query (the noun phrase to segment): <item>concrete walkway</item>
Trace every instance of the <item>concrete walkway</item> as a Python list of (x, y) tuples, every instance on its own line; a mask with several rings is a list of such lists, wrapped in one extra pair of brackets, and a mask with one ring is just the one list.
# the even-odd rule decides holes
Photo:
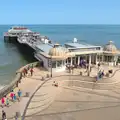
[[(25, 119), (26, 120), (38, 120), (40, 119), (45, 120), (49, 119), (50, 120), (59, 120), (57, 119), (66, 120), (80, 120), (76, 117), (77, 116), (73, 114), (74, 117), (69, 117), (70, 116), (72, 115), (72, 112), (77, 112), (83, 110), (96, 108), (106, 107), (110, 105), (119, 105), (119, 98), (120, 100), (119, 93), (120, 93), (118, 88), (120, 88), (120, 84), (117, 83), (117, 88), (115, 83), (115, 91), (111, 89), (111, 91), (103, 90), (95, 90), (91, 89), (86, 90), (83, 85), (83, 87), (82, 88), (77, 86), (68, 86), (65, 84), (65, 80), (70, 81), (75, 79), (69, 79), (69, 77), (57, 77), (55, 76), (66, 75), (70, 75), (70, 73), (66, 72), (62, 72), (60, 73), (53, 73), (53, 78), (45, 83), (45, 84), (41, 86), (41, 88), (37, 90), (30, 102), (26, 110)], [(41, 70), (37, 68), (34, 68), (35, 73), (32, 77), (28, 76), (24, 78), (22, 78), (21, 83), (19, 86), (23, 93), (24, 96), (26, 92), (29, 92), (31, 97), (34, 92), (44, 81), (41, 81), (42, 76), (46, 77), (47, 71)], [(11, 103), (10, 107), (9, 108), (5, 107), (4, 108), (0, 108), (0, 118), (1, 116), (1, 111), (3, 110), (6, 112), (8, 120), (14, 120), (13, 117), (14, 117), (16, 112), (20, 112), (21, 114), (22, 115), (28, 102), (30, 98), (30, 97), (25, 97), (23, 96), (20, 102)], [(117, 73), (112, 79), (111, 77), (111, 82), (108, 82), (104, 81), (103, 84), (106, 83), (108, 86), (107, 82), (108, 83), (114, 82), (119, 80), (119, 75), (120, 73)], [(59, 87), (52, 86), (53, 82), (53, 81), (57, 81), (59, 85)], [(73, 75), (79, 75), (79, 72), (75, 69)], [(83, 107), (78, 107), (78, 104), (79, 100), (82, 106)], [(84, 80), (83, 83), (87, 84), (90, 82)], [(17, 88), (13, 91), (17, 92), (19, 88)], [(94, 74), (95, 69), (94, 69), (91, 74)], [(80, 78), (82, 77), (78, 76), (79, 79), (76, 80), (81, 80)], [(98, 101), (97, 104), (95, 101)], [(88, 102), (89, 104), (85, 104)], [(89, 102), (91, 99), (90, 104)], [(108, 102), (109, 104), (105, 103)], [(80, 84), (79, 81), (78, 84)], [(98, 104), (99, 101), (100, 104)], [(64, 117), (67, 116), (69, 116), (68, 117)], [(107, 85), (106, 88), (107, 90)], [(102, 100), (102, 105), (101, 103)], [(78, 115), (79, 117), (79, 112)]]
[[(84, 88), (84, 86), (80, 87), (79, 86), (79, 85), (70, 86), (70, 88), (66, 83), (65, 85), (66, 80), (71, 82), (73, 80), (74, 82), (74, 79), (71, 79), (67, 80), (65, 76), (65, 80), (64, 77), (53, 78), (51, 81), (55, 81), (54, 80), (58, 81), (59, 85), (59, 91), (57, 88), (57, 94), (54, 92), (48, 92), (49, 91), (47, 88), (51, 87), (50, 89), (54, 89), (51, 86), (51, 82), (47, 83), (42, 87), (41, 88), (41, 94), (39, 90), (36, 94), (38, 94), (38, 98), (35, 96), (34, 96), (32, 101), (28, 108), (28, 112), (27, 114), (28, 116), (24, 119), (27, 120), (78, 120), (82, 119), (87, 120), (105, 120), (103, 119), (110, 120), (120, 120), (120, 113), (119, 115), (120, 107), (120, 92), (119, 87), (120, 89), (120, 84), (119, 77), (120, 71), (117, 71), (117, 72), (114, 77), (110, 79), (108, 77), (108, 79), (112, 81), (106, 82), (105, 81), (101, 84), (105, 84), (105, 86), (106, 90), (96, 89), (98, 90), (94, 89)], [(40, 105), (33, 102), (41, 100), (43, 99), (39, 96), (39, 92), (42, 96), (42, 90), (44, 94), (45, 93), (47, 92), (47, 93), (46, 95), (51, 94), (56, 94), (56, 96), (54, 96), (54, 101), (47, 106), (46, 108), (41, 110), (41, 107), (39, 106)], [(109, 89), (109, 86), (110, 82), (113, 86), (113, 87), (111, 90), (107, 90), (108, 88)], [(88, 81), (84, 81), (84, 82), (86, 85)], [(80, 82), (80, 76), (78, 76), (79, 80)], [(98, 85), (100, 84), (102, 83), (98, 83)], [(37, 108), (36, 110), (34, 109)], [(117, 81), (117, 85), (116, 83)], [(33, 111), (32, 109), (33, 107)]]
[[(14, 102), (16, 103), (10, 102), (10, 106), (8, 107), (1, 108), (0, 106), (0, 117), (1, 119), (1, 115), (3, 109), (6, 113), (7, 117), (8, 120), (12, 119), (10, 120), (14, 120), (13, 116), (14, 117), (16, 113), (16, 112), (20, 112), (21, 114), (22, 115), (26, 106), (27, 103), (30, 97), (33, 93), (38, 87), (39, 86), (44, 82), (42, 81), (41, 80), (42, 76), (44, 76), (49, 72), (45, 71), (40, 71), (40, 69), (36, 68), (34, 68), (34, 73), (32, 77), (30, 75), (26, 76), (28, 77), (22, 78), (20, 85), (19, 83), (19, 88), (16, 88), (15, 87), (14, 92), (17, 93), (18, 89), (20, 88), (22, 92), (22, 96), (23, 94), (21, 101), (19, 102)], [(30, 95), (29, 97), (24, 97), (24, 96), (27, 91), (28, 93), (29, 91)], [(9, 95), (8, 96), (9, 98)]]

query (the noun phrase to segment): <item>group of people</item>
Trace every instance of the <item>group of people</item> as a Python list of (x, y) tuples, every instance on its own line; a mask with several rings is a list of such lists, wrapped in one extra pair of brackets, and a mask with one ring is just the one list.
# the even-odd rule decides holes
[(33, 63), (31, 67), (30, 65), (25, 68), (24, 67), (23, 74), (24, 78), (26, 75), (27, 77), (29, 70), (32, 77), (34, 71), (33, 70)]
[[(20, 101), (20, 97), (21, 99), (22, 93), (20, 89), (19, 89), (16, 96), (16, 94), (15, 94), (13, 90), (11, 90), (10, 96), (11, 100), (11, 101), (15, 102), (16, 100)], [(4, 96), (1, 100), (1, 107), (3, 108), (5, 106), (9, 107), (10, 103), (10, 101), (9, 103), (10, 99), (6, 96)]]
[[(9, 102), (10, 100), (14, 102), (17, 100), (20, 101), (22, 95), (22, 91), (20, 89), (18, 90), (17, 95), (14, 92), (12, 89), (10, 93), (10, 96), (9, 96), (10, 98), (7, 97), (7, 96), (5, 96), (1, 99), (1, 106), (3, 108), (5, 106), (9, 107), (10, 104), (10, 102)], [(2, 110), (2, 120), (7, 120), (7, 118), (6, 118), (6, 112), (4, 110)], [(10, 98), (12, 98), (10, 99)]]

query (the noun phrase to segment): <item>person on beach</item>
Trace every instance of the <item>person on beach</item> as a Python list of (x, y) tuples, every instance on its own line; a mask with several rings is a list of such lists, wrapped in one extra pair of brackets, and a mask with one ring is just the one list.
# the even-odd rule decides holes
[(18, 100), (19, 102), (22, 95), (22, 93), (20, 89), (19, 90), (17, 94), (18, 94)]
[(3, 109), (2, 112), (2, 120), (6, 120), (6, 113)]
[(104, 69), (101, 73), (101, 76), (103, 79), (104, 75)]
[(5, 99), (4, 96), (1, 100), (1, 105), (2, 103), (1, 108), (2, 106), (2, 109), (5, 104)]
[(31, 77), (33, 74), (33, 68), (30, 69)]

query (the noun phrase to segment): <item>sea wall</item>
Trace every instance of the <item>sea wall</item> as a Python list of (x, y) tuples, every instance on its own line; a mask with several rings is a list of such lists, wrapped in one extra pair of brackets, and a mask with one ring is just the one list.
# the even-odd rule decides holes
[(4, 88), (0, 90), (0, 99), (4, 96), (8, 94), (9, 92), (10, 94), (10, 91), (16, 87), (18, 87), (18, 84), (21, 83), (22, 73), (24, 68), (28, 66), (33, 64), (33, 67), (36, 67), (40, 65), (40, 63), (38, 62), (33, 62), (35, 63), (31, 63), (26, 65), (22, 67), (18, 70), (16, 72), (16, 76), (14, 80), (8, 85), (4, 87)]

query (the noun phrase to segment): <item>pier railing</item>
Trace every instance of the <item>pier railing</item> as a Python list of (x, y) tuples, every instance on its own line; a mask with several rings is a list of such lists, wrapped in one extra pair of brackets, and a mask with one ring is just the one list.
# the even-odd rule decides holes
[(24, 66), (17, 71), (16, 72), (16, 76), (14, 80), (8, 85), (4, 87), (4, 88), (0, 90), (0, 99), (4, 96), (5, 96), (11, 92), (11, 90), (12, 90), (17, 87), (19, 86), (17, 85), (21, 82), (22, 74), (24, 68), (29, 66), (29, 65), (33, 65), (33, 67), (35, 67), (39, 65), (39, 62), (35, 62), (33, 63), (28, 64), (25, 66)]

